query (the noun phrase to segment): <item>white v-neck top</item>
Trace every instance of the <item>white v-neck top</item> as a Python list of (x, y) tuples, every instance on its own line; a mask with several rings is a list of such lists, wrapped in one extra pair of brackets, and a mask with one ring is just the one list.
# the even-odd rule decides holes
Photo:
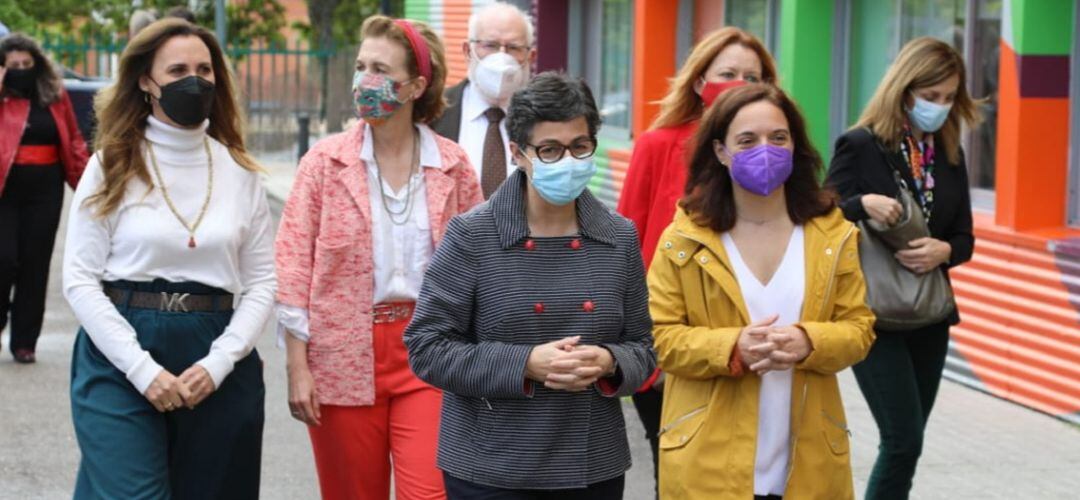
[[(805, 267), (804, 232), (802, 226), (796, 226), (791, 236), (781, 263), (768, 284), (762, 284), (748, 267), (729, 233), (723, 234), (723, 242), (732, 264), (751, 322), (756, 322), (775, 314), (780, 315), (774, 326), (788, 326), (799, 322), (805, 296)], [(782, 371), (770, 371), (763, 376), (759, 394), (758, 429), (755, 459), (754, 495), (784, 495), (788, 472), (793, 373), (791, 369)]]

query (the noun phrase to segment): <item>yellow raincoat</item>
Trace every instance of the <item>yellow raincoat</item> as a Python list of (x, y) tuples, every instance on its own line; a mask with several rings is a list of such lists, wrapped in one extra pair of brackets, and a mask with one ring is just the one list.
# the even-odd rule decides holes
[[(720, 234), (696, 224), (681, 209), (660, 239), (648, 277), (656, 350), (660, 366), (666, 373), (660, 440), (660, 493), (662, 499), (748, 500), (753, 494), (760, 378), (751, 372), (735, 378), (729, 368), (739, 333), (750, 319)], [(874, 340), (872, 313), (865, 303), (865, 284), (858, 257), (858, 230), (836, 210), (804, 224), (806, 289), (800, 325), (807, 333), (812, 346), (811, 354), (794, 368), (789, 476), (784, 496), (785, 500), (814, 499), (832, 500), (854, 498), (847, 428), (836, 373), (864, 359)]]

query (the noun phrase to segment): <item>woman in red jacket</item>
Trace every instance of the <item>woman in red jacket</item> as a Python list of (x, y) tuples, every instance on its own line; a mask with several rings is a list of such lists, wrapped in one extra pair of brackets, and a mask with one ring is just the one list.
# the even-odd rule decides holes
[[(34, 363), (36, 344), (43, 321), (50, 260), (63, 202), (63, 182), (75, 187), (88, 160), (88, 151), (77, 125), (71, 102), (55, 69), (34, 40), (21, 34), (11, 34), (0, 42), (0, 179), (0, 331), (5, 326), (10, 310), (11, 320), (10, 350), (18, 363)], [(14, 300), (9, 300), (14, 286)]]
[[(637, 138), (618, 207), (620, 213), (634, 222), (641, 242), (642, 255), (647, 269), (651, 261), (660, 235), (673, 219), (677, 201), (683, 196), (687, 175), (686, 142), (693, 134), (705, 108), (724, 90), (745, 83), (776, 83), (775, 62), (760, 40), (739, 28), (725, 27), (710, 34), (697, 44), (672, 82), (670, 90), (661, 102), (660, 114), (649, 130)], [(659, 424), (662, 398), (655, 374), (633, 399), (651, 445), (655, 465), (657, 460)]]

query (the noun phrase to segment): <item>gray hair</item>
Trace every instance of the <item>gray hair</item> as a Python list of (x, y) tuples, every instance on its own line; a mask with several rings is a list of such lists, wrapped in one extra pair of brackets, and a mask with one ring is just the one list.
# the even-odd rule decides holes
[(526, 28), (526, 42), (528, 46), (532, 47), (535, 41), (534, 36), (534, 26), (532, 16), (513, 4), (497, 1), (480, 8), (470, 15), (468, 22), (468, 40), (475, 40), (478, 32), (480, 19), (488, 14), (499, 11), (510, 12), (520, 17), (525, 24)]
[(134, 37), (139, 32), (157, 20), (156, 14), (152, 10), (136, 9), (132, 14), (129, 20), (129, 36)]

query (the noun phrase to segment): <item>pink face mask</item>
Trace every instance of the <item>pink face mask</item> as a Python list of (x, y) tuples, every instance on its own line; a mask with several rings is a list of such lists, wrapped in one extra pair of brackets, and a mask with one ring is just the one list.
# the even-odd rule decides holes
[(732, 80), (724, 82), (705, 82), (700, 95), (705, 107), (711, 106), (718, 96), (729, 89), (738, 87), (749, 83), (744, 80)]

